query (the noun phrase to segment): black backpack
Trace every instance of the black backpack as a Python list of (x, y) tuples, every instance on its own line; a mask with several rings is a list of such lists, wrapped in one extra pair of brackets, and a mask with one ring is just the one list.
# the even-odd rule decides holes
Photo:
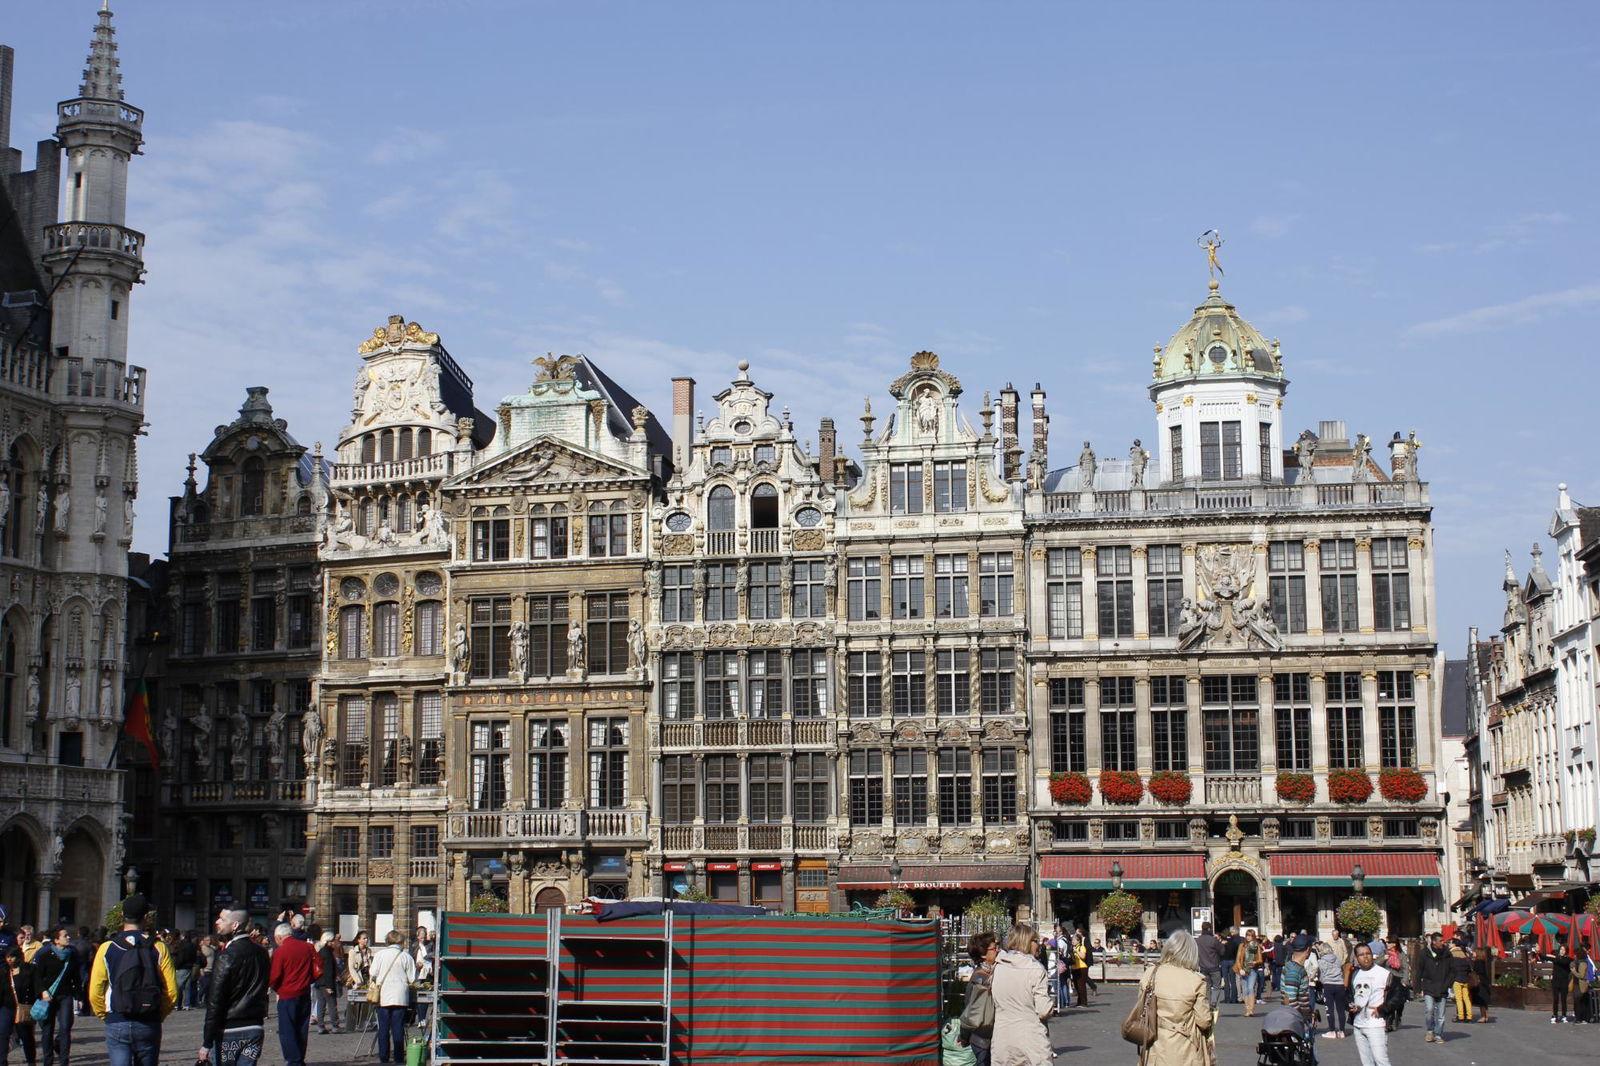
[(107, 963), (110, 994), (109, 1009), (127, 1018), (145, 1020), (159, 1018), (163, 989), (159, 960), (155, 949), (143, 934), (133, 933), (113, 938), (107, 949)]
[(1385, 989), (1384, 998), (1379, 1010), (1380, 1015), (1386, 1018), (1401, 1010), (1410, 997), (1410, 990), (1402, 980), (1400, 974), (1391, 972)]

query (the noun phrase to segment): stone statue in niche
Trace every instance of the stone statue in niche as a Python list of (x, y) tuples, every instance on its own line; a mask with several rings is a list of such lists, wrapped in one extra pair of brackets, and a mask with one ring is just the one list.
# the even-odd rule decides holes
[(569, 625), (567, 636), (568, 662), (569, 673), (580, 677), (585, 671), (585, 640), (581, 624), (572, 621)]
[(75, 670), (69, 672), (66, 679), (65, 713), (67, 718), (76, 719), (81, 715), (82, 705), (82, 679)]
[(451, 646), (452, 684), (464, 684), (470, 672), (471, 662), (471, 652), (466, 623), (458, 622), (455, 628)]
[(64, 535), (69, 532), (71, 505), (70, 491), (58, 491), (56, 495), (54, 531), (58, 534)]
[(42, 482), (37, 494), (36, 509), (35, 535), (42, 535), (45, 531), (48, 519), (49, 509), (49, 495)]
[(97, 491), (94, 506), (94, 533), (102, 536), (107, 532), (108, 512), (108, 503), (105, 492), (101, 489)]
[(1148, 464), (1149, 452), (1143, 448), (1140, 439), (1135, 439), (1130, 449), (1130, 472), (1131, 476), (1130, 487), (1134, 489), (1142, 489), (1144, 485), (1145, 472)]
[(307, 710), (303, 718), (302, 733), (303, 760), (308, 772), (314, 774), (316, 762), (324, 733), (321, 717), (314, 708)]
[(132, 495), (126, 495), (124, 505), (124, 524), (123, 539), (131, 541), (133, 534), (134, 522), (136, 517)]
[(931, 386), (925, 386), (917, 395), (915, 402), (915, 414), (917, 431), (923, 435), (937, 435), (941, 419), (942, 407), (937, 390)]
[(192, 720), (192, 745), (195, 758), (203, 774), (209, 772), (213, 758), (212, 751), (212, 742), (214, 723), (209, 713), (203, 709)]
[(116, 714), (113, 689), (114, 671), (111, 665), (107, 664), (102, 667), (99, 686), (98, 711), (101, 717), (109, 718)]
[(36, 663), (29, 666), (27, 685), (27, 707), (30, 718), (37, 719), (40, 713), (42, 694), (41, 685), (40, 668)]
[(4, 478), (0, 476), (0, 537), (4, 534), (9, 519), (12, 501), (12, 494), (9, 484)]
[(512, 674), (518, 677), (526, 677), (529, 649), (529, 629), (524, 621), (518, 620), (512, 623), (509, 631), (510, 653), (510, 669)]
[(286, 724), (287, 714), (278, 704), (274, 704), (273, 708), (265, 727), (269, 758), (269, 765), (274, 779), (281, 774), (285, 760), (286, 738)]
[(629, 622), (628, 640), (630, 659), (630, 669), (641, 679), (646, 678), (648, 659), (648, 648), (644, 628), (638, 619), (634, 619)]

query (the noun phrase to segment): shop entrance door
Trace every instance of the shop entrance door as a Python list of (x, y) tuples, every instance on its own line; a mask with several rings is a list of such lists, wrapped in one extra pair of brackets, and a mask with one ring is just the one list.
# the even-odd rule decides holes
[(1215, 903), (1215, 921), (1218, 928), (1231, 926), (1237, 930), (1252, 926), (1259, 928), (1259, 887), (1255, 879), (1243, 870), (1229, 870), (1221, 874), (1213, 884), (1212, 892)]

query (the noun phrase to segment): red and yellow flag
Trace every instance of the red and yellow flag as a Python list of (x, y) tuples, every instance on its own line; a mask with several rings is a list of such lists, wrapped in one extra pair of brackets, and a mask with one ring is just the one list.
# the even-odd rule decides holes
[(144, 678), (139, 678), (136, 683), (127, 705), (123, 729), (126, 735), (142, 744), (147, 752), (153, 767), (159, 772), (159, 751), (154, 739), (151, 720), (147, 687)]

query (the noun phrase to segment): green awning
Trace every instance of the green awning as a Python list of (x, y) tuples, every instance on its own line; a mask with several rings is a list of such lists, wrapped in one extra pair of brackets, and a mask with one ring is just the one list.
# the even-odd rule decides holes
[[(1351, 879), (1347, 875), (1342, 877), (1308, 876), (1275, 876), (1270, 879), (1273, 886), (1288, 888), (1316, 887), (1351, 888)], [(1439, 887), (1441, 883), (1437, 876), (1369, 876), (1364, 879), (1364, 888), (1398, 887)]]
[[(1124, 877), (1123, 888), (1132, 891), (1168, 889), (1183, 890), (1198, 890), (1206, 884), (1203, 878), (1186, 880), (1166, 879), (1135, 880)], [(1109, 878), (1099, 879), (1067, 880), (1063, 879), (1041, 879), (1041, 886), (1046, 889), (1079, 890), (1112, 890), (1112, 883)]]

